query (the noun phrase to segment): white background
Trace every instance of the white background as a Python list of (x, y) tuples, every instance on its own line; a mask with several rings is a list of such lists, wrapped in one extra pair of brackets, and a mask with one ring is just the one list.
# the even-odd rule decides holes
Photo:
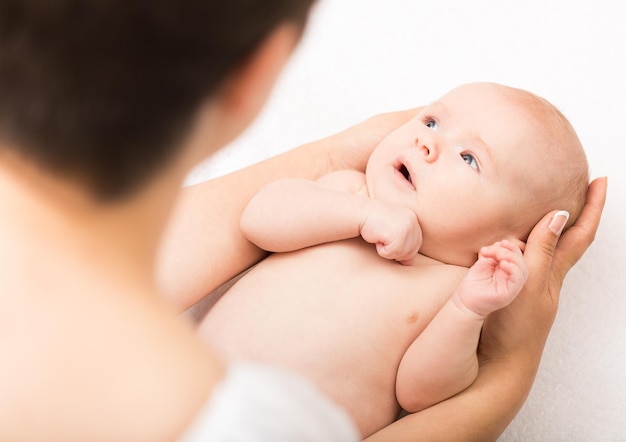
[(584, 144), (590, 162), (592, 176), (609, 176), (609, 196), (596, 242), (569, 275), (562, 293), (561, 306), (531, 395), (501, 441), (626, 441), (626, 229), (623, 225), (626, 212), (626, 29), (621, 3), (613, 0), (580, 1), (532, 0), (523, 2), (443, 0), (319, 0), (302, 42), (279, 80), (276, 90), (258, 120), (241, 138), (194, 171), (187, 180), (191, 183), (216, 176), (262, 159), (299, 144), (331, 134), (376, 113), (424, 105), (459, 84), (474, 81), (493, 81), (527, 89), (551, 101), (570, 119)]

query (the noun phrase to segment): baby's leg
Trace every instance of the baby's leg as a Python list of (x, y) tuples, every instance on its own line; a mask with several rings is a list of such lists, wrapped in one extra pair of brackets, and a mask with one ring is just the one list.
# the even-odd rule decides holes
[(478, 260), (469, 271), (453, 295), (418, 338), (414, 341), (405, 354), (399, 366), (396, 383), (396, 395), (401, 406), (408, 411), (415, 412), (441, 401), (465, 389), (475, 380), (478, 370), (476, 350), (484, 318), (490, 313), (509, 304), (519, 293), (527, 277), (527, 271), (521, 250), (510, 241), (501, 241), (491, 246), (481, 249)]

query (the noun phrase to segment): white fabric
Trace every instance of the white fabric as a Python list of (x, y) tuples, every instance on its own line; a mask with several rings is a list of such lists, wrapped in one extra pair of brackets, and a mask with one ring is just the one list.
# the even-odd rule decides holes
[(316, 390), (302, 378), (288, 371), (258, 364), (239, 363), (230, 366), (225, 379), (217, 386), (206, 405), (198, 414), (193, 424), (179, 442), (351, 442), (359, 440), (356, 428), (345, 412)]

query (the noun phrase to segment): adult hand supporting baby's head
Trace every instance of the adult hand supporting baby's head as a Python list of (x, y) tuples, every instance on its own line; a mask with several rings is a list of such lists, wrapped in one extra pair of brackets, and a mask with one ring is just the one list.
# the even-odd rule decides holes
[(594, 180), (590, 185), (588, 189), (586, 202), (582, 213), (578, 220), (564, 233), (558, 241), (552, 260), (551, 271), (551, 277), (555, 280), (550, 282), (553, 286), (558, 284), (559, 290), (567, 273), (583, 255), (589, 246), (594, 240), (599, 224), (606, 197), (607, 187), (607, 177), (602, 177)]
[(486, 320), (479, 347), (479, 357), (487, 361), (493, 358), (498, 358), (508, 352), (521, 352), (529, 364), (530, 370), (534, 365), (533, 378), (547, 338), (557, 312), (560, 293), (566, 274), (582, 256), (593, 241), (599, 224), (606, 196), (607, 182), (606, 178), (597, 178), (589, 185), (586, 203), (578, 220), (559, 237), (559, 212), (555, 211), (548, 214), (535, 226), (528, 239), (524, 254), (529, 270), (529, 277), (520, 295), (507, 307), (490, 315)]
[[(599, 224), (606, 196), (607, 178), (598, 178), (589, 185), (585, 207), (577, 222), (559, 237), (558, 227), (560, 215), (555, 218), (558, 211), (550, 212), (536, 225), (528, 239), (524, 254), (529, 271), (529, 277), (522, 291), (511, 304), (488, 315), (484, 323), (478, 348), (479, 372), (476, 382), (457, 397), (461, 408), (471, 405), (474, 416), (487, 417), (488, 425), (476, 425), (475, 440), (495, 440), (504, 430), (522, 406), (532, 386), (541, 358), (545, 343), (557, 312), (560, 292), (566, 274), (582, 256), (593, 241)], [(450, 409), (456, 409), (450, 401)], [(466, 440), (474, 439), (467, 435)]]
[(567, 273), (582, 256), (593, 241), (598, 228), (606, 196), (607, 178), (600, 178), (593, 181), (589, 186), (585, 206), (578, 220), (559, 237), (559, 232), (553, 232), (554, 218), (559, 212), (549, 214), (540, 221), (531, 233), (526, 246), (525, 255), (532, 279), (528, 281), (523, 292), (527, 298), (538, 298), (535, 302), (545, 304), (545, 306), (537, 304), (538, 309), (537, 313), (544, 315), (543, 325), (547, 328), (546, 337), (557, 311), (561, 288)]

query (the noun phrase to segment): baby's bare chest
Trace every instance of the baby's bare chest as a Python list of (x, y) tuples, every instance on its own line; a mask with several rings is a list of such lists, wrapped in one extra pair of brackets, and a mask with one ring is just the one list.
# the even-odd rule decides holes
[(441, 265), (418, 265), (408, 267), (380, 258), (372, 246), (356, 239), (316, 247), (297, 252), (272, 256), (244, 276), (217, 304), (206, 319), (214, 323), (214, 334), (219, 327), (222, 331), (216, 339), (228, 341), (237, 340), (237, 348), (244, 348), (256, 340), (265, 342), (263, 348), (268, 349), (273, 341), (279, 348), (271, 350), (273, 354), (290, 351), (298, 353), (300, 348), (313, 348), (336, 355), (346, 350), (351, 355), (377, 348), (385, 349), (386, 356), (398, 361), (408, 346), (426, 326), (449, 297), (462, 275), (457, 268)]
[(370, 432), (391, 422), (399, 411), (395, 395), (395, 383), (398, 366), (406, 350), (450, 296), (464, 273), (461, 269), (442, 265), (419, 265), (408, 267), (379, 258), (373, 246), (356, 239), (316, 247), (298, 252), (272, 256), (246, 274), (220, 299), (204, 320), (199, 332), (228, 358), (254, 360), (290, 368), (305, 376), (326, 394), (346, 409), (364, 432)]

